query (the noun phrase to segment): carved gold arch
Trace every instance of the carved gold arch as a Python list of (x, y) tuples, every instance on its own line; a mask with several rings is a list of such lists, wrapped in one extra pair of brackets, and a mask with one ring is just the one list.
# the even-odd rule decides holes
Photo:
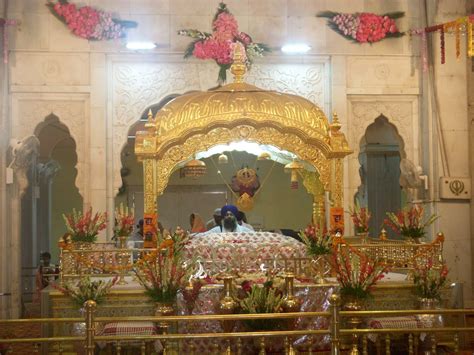
[(212, 91), (185, 94), (171, 101), (153, 116), (150, 111), (146, 125), (147, 131), (137, 132), (135, 144), (135, 152), (144, 165), (144, 214), (155, 214), (157, 197), (162, 194), (175, 167), (199, 152), (205, 151), (214, 146), (243, 140), (273, 146), (293, 153), (313, 166), (319, 174), (304, 175), (304, 184), (308, 191), (314, 195), (313, 212), (313, 219), (319, 221), (324, 214), (324, 192), (330, 191), (335, 207), (343, 207), (343, 177), (342, 158), (352, 152), (349, 148), (336, 115), (331, 124), (320, 108), (309, 101), (299, 96), (264, 90), (242, 82), (245, 66), (236, 52), (231, 70), (234, 75), (234, 82)]

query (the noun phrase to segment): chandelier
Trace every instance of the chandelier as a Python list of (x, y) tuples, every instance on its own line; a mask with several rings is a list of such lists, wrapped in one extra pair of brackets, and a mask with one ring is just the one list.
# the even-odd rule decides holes
[(205, 175), (207, 167), (206, 166), (205, 162), (204, 162), (195, 158), (185, 164), (183, 168), (185, 177), (190, 177), (195, 179)]
[(298, 189), (298, 172), (302, 171), (304, 168), (303, 164), (295, 160), (290, 163), (286, 164), (284, 167), (285, 172), (292, 174), (291, 175), (291, 181), (290, 188), (293, 189)]

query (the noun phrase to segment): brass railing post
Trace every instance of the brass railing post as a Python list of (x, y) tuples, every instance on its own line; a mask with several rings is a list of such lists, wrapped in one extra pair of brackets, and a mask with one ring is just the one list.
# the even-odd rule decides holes
[(340, 355), (340, 340), (339, 336), (340, 336), (339, 332), (340, 326), (340, 317), (339, 313), (340, 309), (340, 298), (337, 294), (333, 294), (330, 298), (330, 325), (331, 347), (331, 355)]
[(84, 303), (84, 307), (86, 311), (86, 317), (85, 321), (86, 325), (86, 330), (85, 349), (86, 355), (94, 355), (95, 343), (94, 339), (95, 331), (95, 326), (94, 319), (97, 306), (96, 302), (92, 300), (89, 300)]

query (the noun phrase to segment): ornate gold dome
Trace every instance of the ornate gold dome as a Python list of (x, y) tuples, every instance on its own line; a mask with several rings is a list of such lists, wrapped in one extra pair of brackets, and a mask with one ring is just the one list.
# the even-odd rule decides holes
[[(145, 170), (150, 169), (154, 176), (149, 182), (154, 194), (161, 194), (174, 168), (181, 162), (200, 151), (205, 151), (218, 144), (225, 144), (235, 141), (248, 141), (275, 146), (280, 149), (290, 151), (316, 168), (321, 183), (326, 190), (330, 190), (331, 171), (342, 176), (342, 164), (339, 160), (352, 152), (349, 148), (336, 115), (331, 125), (323, 112), (319, 107), (303, 97), (260, 88), (243, 82), (246, 67), (238, 51), (235, 51), (231, 71), (234, 76), (234, 82), (213, 90), (187, 93), (172, 100), (156, 113), (154, 118), (150, 112), (146, 126), (147, 131), (136, 132), (135, 152), (139, 158), (150, 163), (145, 164)], [(342, 197), (342, 179), (337, 185), (336, 201), (339, 206)], [(149, 209), (152, 209), (153, 200), (150, 194)], [(330, 165), (333, 160), (339, 161), (335, 166)]]
[[(316, 146), (326, 158), (346, 155), (351, 152), (343, 134), (339, 132), (340, 124), (336, 121), (331, 127), (325, 115), (319, 107), (303, 97), (264, 89), (242, 82), (246, 69), (240, 49), (234, 51), (234, 63), (230, 69), (234, 76), (234, 82), (214, 90), (187, 93), (172, 100), (156, 113), (154, 119), (150, 113), (148, 125), (149, 132), (139, 132), (137, 136), (136, 151), (139, 155), (161, 157), (170, 146), (181, 144), (191, 136), (199, 134), (206, 134), (216, 128), (223, 127), (230, 129), (246, 125), (254, 128), (271, 127), (284, 134), (291, 133), (307, 144)], [(144, 146), (142, 136), (147, 136), (145, 142), (148, 146)]]

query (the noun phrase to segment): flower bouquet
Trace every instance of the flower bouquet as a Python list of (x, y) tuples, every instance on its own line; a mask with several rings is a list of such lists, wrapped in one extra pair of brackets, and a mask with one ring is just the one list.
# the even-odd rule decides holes
[(415, 205), (411, 208), (399, 211), (397, 213), (387, 212), (387, 217), (384, 221), (384, 223), (391, 228), (396, 233), (408, 238), (418, 239), (425, 236), (425, 228), (433, 223), (438, 217), (434, 214), (429, 217), (426, 221), (423, 221), (424, 213), (424, 208), (419, 205)]
[(96, 241), (98, 233), (102, 230), (106, 228), (107, 213), (97, 213), (92, 217), (92, 207), (90, 207), (84, 215), (83, 212), (78, 212), (74, 208), (72, 214), (63, 214), (68, 233), (71, 235), (72, 242), (79, 242), (92, 243)]
[(124, 207), (122, 202), (119, 207), (115, 209), (115, 213), (114, 238), (124, 237), (128, 237), (132, 233), (135, 221), (135, 219), (133, 211), (129, 211), (128, 207)]
[(387, 271), (386, 265), (376, 260), (371, 259), (365, 254), (359, 251), (349, 247), (343, 247), (338, 251), (333, 253), (332, 264), (337, 275), (337, 279), (340, 284), (340, 292), (343, 299), (349, 300), (353, 299), (361, 301), (370, 297), (372, 287), (382, 278)]
[(185, 50), (184, 59), (193, 56), (199, 59), (212, 59), (218, 64), (220, 68), (218, 76), (218, 81), (220, 85), (226, 81), (226, 72), (230, 67), (233, 62), (232, 53), (233, 55), (233, 46), (238, 43), (242, 45), (244, 49), (244, 55), (248, 69), (256, 57), (261, 57), (271, 49), (263, 43), (255, 43), (249, 35), (238, 30), (238, 24), (235, 18), (229, 11), (226, 4), (221, 2), (214, 17), (212, 26), (213, 32), (211, 33), (204, 32), (194, 29), (185, 29), (177, 31), (179, 35), (191, 37), (193, 40)]
[(418, 267), (414, 271), (414, 276), (415, 292), (417, 296), (423, 299), (433, 299), (439, 301), (441, 300), (441, 291), (446, 285), (447, 281), (448, 269), (446, 264), (444, 263), (438, 267), (434, 267), (434, 263), (430, 259), (427, 263)]
[(356, 234), (367, 234), (369, 230), (369, 223), (371, 216), (371, 214), (366, 207), (360, 207), (360, 206), (357, 200), (355, 204), (353, 210), (350, 210), (350, 215), (353, 222)]
[(157, 251), (152, 252), (146, 255), (140, 260), (136, 264), (135, 272), (141, 285), (145, 288), (145, 292), (154, 302), (163, 303), (172, 303), (176, 300), (177, 293), (185, 288), (192, 274), (191, 266), (193, 261), (184, 261), (184, 247), (188, 241), (188, 237), (184, 230), (178, 227), (173, 235), (169, 235), (165, 237), (161, 237), (158, 243), (159, 247)]
[(54, 284), (53, 285), (54, 288), (59, 290), (65, 295), (70, 297), (75, 305), (79, 308), (82, 308), (85, 302), (89, 300), (92, 300), (99, 304), (103, 302), (107, 294), (117, 281), (117, 276), (111, 280), (107, 281), (101, 280), (91, 280), (90, 277), (83, 277), (75, 284), (66, 283), (62, 286)]
[(314, 225), (310, 224), (302, 231), (300, 231), (299, 236), (302, 241), (306, 246), (307, 254), (312, 257), (311, 266), (315, 274), (315, 282), (319, 284), (326, 283), (324, 278), (330, 271), (330, 266), (327, 260), (327, 256), (331, 254), (333, 249), (333, 238), (329, 235), (324, 233), (319, 229), (317, 229)]
[(399, 32), (394, 20), (404, 16), (404, 12), (393, 12), (382, 15), (378, 15), (371, 13), (363, 13), (347, 14), (328, 11), (318, 13), (317, 17), (321, 17), (328, 18), (328, 26), (335, 31), (344, 37), (357, 43), (371, 43), (379, 41), (385, 38), (403, 37), (404, 33)]
[[(274, 285), (274, 280), (270, 278), (262, 286), (246, 281), (242, 283), (242, 294), (240, 298), (240, 313), (246, 314), (265, 313), (279, 313), (283, 311), (283, 293), (281, 288)], [(256, 320), (246, 320), (244, 323), (249, 329), (262, 331), (267, 330), (277, 330), (281, 322), (279, 320), (265, 319), (258, 319)]]
[(59, 0), (56, 2), (49, 0), (46, 5), (54, 16), (62, 22), (66, 24), (71, 31), (78, 36), (90, 40), (105, 40), (121, 38), (125, 36), (125, 29), (137, 27), (137, 23), (133, 21), (120, 20), (112, 18), (111, 14), (103, 11), (97, 10), (89, 6), (85, 6), (77, 8), (75, 4), (70, 3), (66, 0)]
[(311, 256), (315, 256), (326, 255), (331, 254), (332, 250), (332, 236), (323, 233), (313, 225), (311, 224), (304, 229), (304, 231), (300, 231), (299, 236), (305, 245), (307, 249), (307, 253)]

